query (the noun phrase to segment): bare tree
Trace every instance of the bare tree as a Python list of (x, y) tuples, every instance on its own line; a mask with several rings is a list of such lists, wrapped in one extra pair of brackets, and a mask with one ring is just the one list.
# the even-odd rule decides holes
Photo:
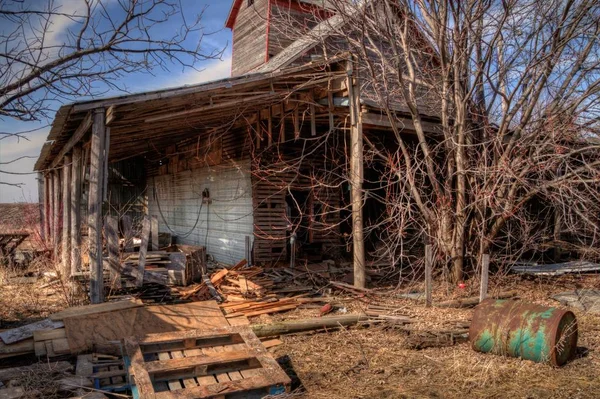
[[(84, 0), (64, 2), (47, 0), (40, 2), (0, 1), (0, 120), (38, 121), (52, 116), (59, 103), (85, 96), (94, 97), (113, 91), (128, 91), (122, 78), (133, 73), (153, 73), (156, 69), (167, 70), (171, 67), (197, 68), (201, 61), (220, 58), (224, 49), (205, 46), (204, 37), (214, 32), (207, 32), (201, 24), (203, 8), (195, 16), (183, 11), (178, 1), (160, 0)], [(27, 140), (27, 135), (13, 132), (0, 132), (0, 140), (11, 137)], [(0, 171), (12, 174), (16, 172)]]
[[(37, 120), (48, 114), (53, 100), (65, 101), (82, 96), (97, 96), (109, 90), (124, 90), (117, 79), (134, 72), (151, 72), (156, 68), (166, 69), (170, 66), (195, 67), (202, 60), (220, 58), (223, 49), (204, 48), (203, 37), (206, 33), (200, 24), (203, 10), (189, 21), (178, 3), (165, 0), (121, 0), (114, 2), (99, 0), (84, 0), (59, 4), (53, 0), (38, 3), (0, 1), (0, 17), (2, 48), (0, 52), (0, 115), (21, 120)], [(171, 27), (181, 25), (172, 32), (165, 32), (167, 22), (171, 22)], [(195, 40), (191, 45), (188, 39)], [(196, 40), (197, 32), (201, 36)], [(68, 28), (61, 31), (60, 27)]]
[[(548, 249), (569, 249), (586, 256), (597, 256), (600, 167), (598, 131), (600, 76), (600, 5), (597, 1), (485, 0), (383, 0), (359, 2), (331, 0), (336, 16), (345, 20), (345, 24), (329, 23), (328, 36), (316, 35), (326, 57), (350, 52), (360, 72), (362, 95), (386, 116), (391, 126), (394, 145), (367, 134), (365, 160), (382, 166), (384, 171), (375, 183), (386, 189), (387, 195), (380, 198), (388, 211), (367, 228), (380, 234), (380, 254), (393, 260), (402, 259), (410, 246), (421, 245), (424, 237), (436, 244), (439, 266), (448, 266), (453, 281), (462, 280), (466, 266), (477, 267), (483, 254), (492, 252), (498, 266), (543, 253)], [(406, 134), (405, 117), (411, 121), (413, 134)]]

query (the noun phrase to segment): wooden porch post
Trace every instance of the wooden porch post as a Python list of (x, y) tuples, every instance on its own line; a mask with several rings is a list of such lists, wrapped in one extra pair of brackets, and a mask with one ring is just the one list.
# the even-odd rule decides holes
[(41, 241), (45, 241), (46, 233), (46, 218), (45, 220), (46, 212), (46, 207), (45, 209), (46, 201), (46, 194), (45, 179), (42, 173), (38, 171), (36, 179), (38, 183), (38, 202), (39, 212), (40, 232), (39, 230)]
[(71, 275), (81, 270), (81, 211), (80, 213), (82, 191), (81, 187), (82, 173), (82, 148), (78, 145), (73, 148), (71, 182), (71, 202), (70, 206), (71, 238), (70, 252), (71, 262)]
[(64, 158), (63, 168), (62, 205), (63, 212), (62, 213), (62, 252), (61, 250), (62, 262), (61, 276), (63, 280), (69, 279), (71, 272), (70, 256), (71, 232), (70, 210), (71, 198), (71, 155), (65, 155)]
[(363, 158), (363, 134), (360, 107), (360, 96), (359, 91), (358, 78), (353, 70), (352, 62), (350, 60), (347, 67), (351, 123), (350, 146), (350, 165), (349, 182), (351, 186), (352, 219), (353, 241), (354, 269), (354, 286), (358, 288), (365, 288), (365, 266), (364, 243), (363, 227), (362, 204)]
[(53, 231), (54, 233), (53, 224), (53, 175), (50, 171), (46, 176), (46, 181), (48, 189), (47, 198), (48, 203), (47, 204), (47, 230), (46, 243), (48, 248), (52, 247), (53, 239)]
[(43, 214), (44, 219), (43, 222), (43, 229), (44, 235), (43, 237), (44, 243), (48, 244), (51, 230), (50, 227), (50, 193), (51, 185), (49, 176), (47, 174), (43, 175), (44, 183), (44, 196), (43, 201), (44, 201), (43, 205), (44, 209)]
[(104, 108), (94, 109), (93, 117), (90, 158), (89, 191), (88, 210), (90, 278), (90, 298), (92, 303), (95, 304), (103, 302), (103, 270), (102, 247), (102, 193), (104, 165), (105, 113)]
[(52, 214), (52, 226), (53, 230), (52, 233), (53, 255), (55, 260), (59, 259), (60, 230), (60, 187), (61, 189), (60, 180), (60, 173), (58, 169), (57, 169), (52, 172), (53, 182), (53, 196), (52, 203), (53, 207)]

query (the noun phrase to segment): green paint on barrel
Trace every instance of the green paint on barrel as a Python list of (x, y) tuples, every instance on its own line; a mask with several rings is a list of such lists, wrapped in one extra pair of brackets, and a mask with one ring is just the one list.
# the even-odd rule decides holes
[(558, 308), (546, 307), (515, 300), (494, 300), (490, 299), (484, 301), (476, 307), (469, 334), (472, 347), (477, 351), (515, 357), (560, 366), (564, 364), (575, 355), (577, 342), (577, 324), (575, 316), (572, 312)]

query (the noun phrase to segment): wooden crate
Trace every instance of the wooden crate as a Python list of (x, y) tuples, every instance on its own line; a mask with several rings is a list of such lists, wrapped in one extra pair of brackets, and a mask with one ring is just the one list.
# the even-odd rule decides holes
[(275, 360), (270, 355), (256, 336), (248, 326), (230, 326), (217, 328), (205, 331), (193, 330), (159, 334), (152, 334), (140, 339), (129, 338), (124, 341), (130, 364), (134, 398), (153, 398), (157, 399), (186, 398), (262, 397), (266, 394), (275, 394), (287, 392), (291, 381)]

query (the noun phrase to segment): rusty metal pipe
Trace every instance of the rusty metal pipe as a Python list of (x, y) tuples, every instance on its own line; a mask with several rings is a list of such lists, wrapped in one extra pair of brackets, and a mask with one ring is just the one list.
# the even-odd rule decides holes
[(576, 316), (570, 311), (552, 307), (547, 307), (516, 300), (497, 300), (489, 299), (484, 301), (476, 307), (469, 333), (469, 337), (472, 347), (476, 351), (516, 357), (542, 363), (548, 363), (554, 366), (562, 366), (575, 355), (576, 351), (578, 334)]

